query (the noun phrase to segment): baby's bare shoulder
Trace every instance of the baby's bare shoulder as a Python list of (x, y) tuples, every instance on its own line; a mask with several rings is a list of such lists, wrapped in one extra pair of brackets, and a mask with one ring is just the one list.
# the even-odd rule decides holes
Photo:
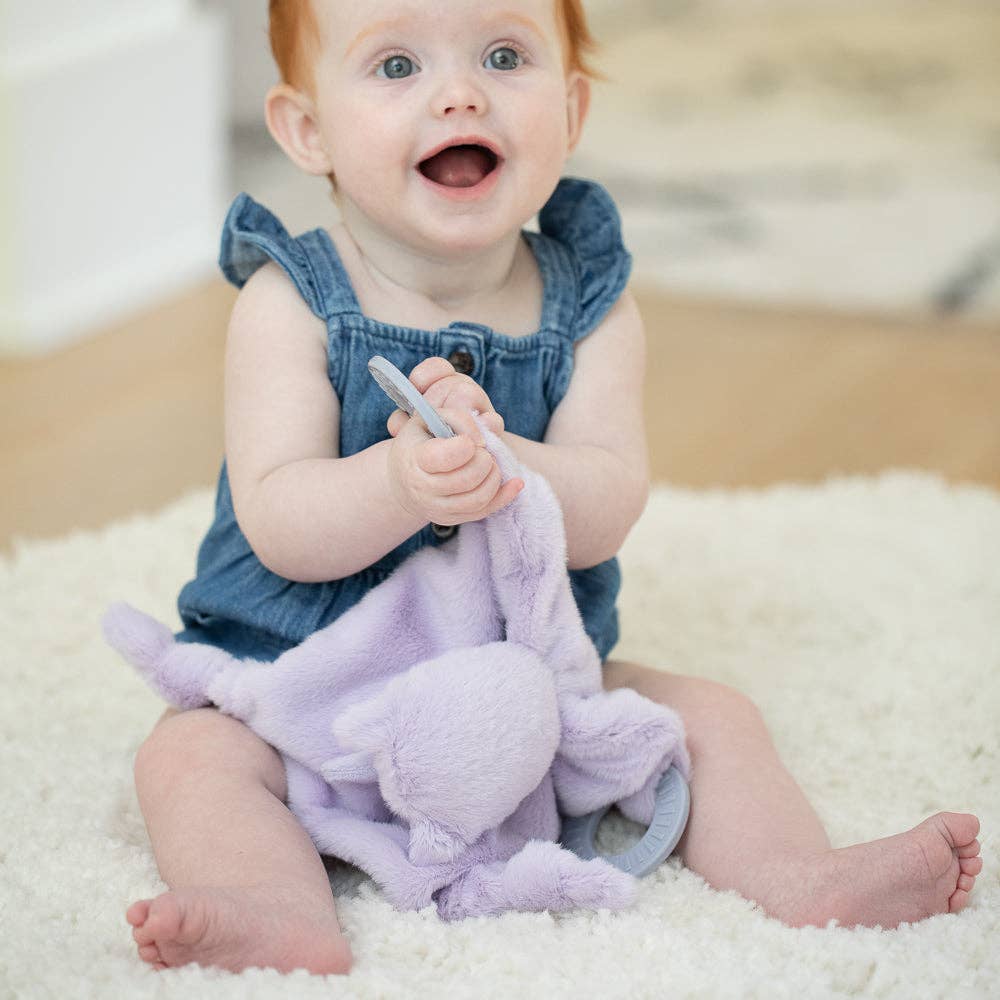
[(300, 341), (313, 347), (318, 342), (325, 345), (326, 325), (310, 308), (288, 275), (277, 263), (269, 262), (259, 268), (246, 282), (238, 294), (230, 317), (228, 339), (229, 349), (256, 346), (274, 341), (290, 344)]

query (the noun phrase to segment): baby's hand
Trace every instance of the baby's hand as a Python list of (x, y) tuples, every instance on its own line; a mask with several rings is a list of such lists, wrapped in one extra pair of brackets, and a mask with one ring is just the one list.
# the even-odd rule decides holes
[(390, 481), (397, 501), (409, 512), (429, 522), (445, 525), (459, 524), (483, 518), (511, 502), (525, 485), (522, 479), (512, 479), (501, 485), (500, 471), (493, 457), (485, 448), (481, 433), (468, 409), (437, 406), (439, 413), (455, 432), (453, 438), (433, 438), (419, 417), (407, 417), (398, 410), (388, 421), (394, 440), (389, 456)]
[(440, 357), (433, 357), (424, 360), (413, 369), (409, 378), (430, 405), (439, 410), (443, 407), (458, 408), (465, 410), (476, 410), (490, 430), (498, 434), (504, 430), (504, 419), (496, 412), (486, 391), (468, 375), (457, 373), (449, 361)]

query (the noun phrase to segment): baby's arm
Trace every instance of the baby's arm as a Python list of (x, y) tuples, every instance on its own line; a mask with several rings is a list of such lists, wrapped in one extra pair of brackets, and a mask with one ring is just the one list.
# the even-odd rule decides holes
[(645, 334), (641, 316), (631, 292), (626, 290), (600, 325), (574, 347), (574, 371), (566, 394), (553, 413), (542, 444), (505, 432), (504, 437), (524, 464), (542, 473), (555, 490), (563, 509), (570, 569), (592, 566), (617, 554), (625, 538), (646, 505), (649, 487), (649, 470), (643, 406), (645, 367)]
[(240, 526), (258, 557), (269, 569), (289, 579), (308, 582), (341, 578), (370, 565), (429, 522), (456, 523), (479, 518), (513, 498), (513, 486), (500, 487), (494, 460), (476, 441), (481, 437), (467, 410), (441, 410), (457, 434), (449, 440), (432, 439), (416, 420), (408, 430), (349, 457), (339, 457), (340, 405), (327, 376), (326, 325), (311, 312), (278, 265), (269, 264), (257, 271), (241, 291), (233, 311), (226, 348), (225, 389), (226, 456), (235, 511)]
[[(572, 378), (567, 393), (553, 413), (542, 444), (504, 431), (503, 438), (525, 465), (543, 474), (556, 492), (563, 510), (570, 568), (582, 568), (596, 564), (616, 554), (628, 532), (644, 508), (648, 493), (648, 464), (642, 402), (645, 364), (645, 338), (641, 317), (632, 295), (627, 290), (598, 328), (576, 345)], [(412, 379), (422, 392), (440, 375), (433, 359), (415, 368)], [(428, 401), (435, 402), (434, 389), (427, 392)]]

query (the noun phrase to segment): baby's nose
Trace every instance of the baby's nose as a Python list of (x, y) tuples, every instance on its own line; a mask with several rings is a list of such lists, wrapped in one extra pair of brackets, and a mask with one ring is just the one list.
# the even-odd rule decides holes
[(447, 117), (462, 113), (481, 115), (487, 110), (487, 100), (483, 91), (465, 75), (456, 75), (449, 78), (434, 96), (433, 103), (433, 110), (436, 116)]

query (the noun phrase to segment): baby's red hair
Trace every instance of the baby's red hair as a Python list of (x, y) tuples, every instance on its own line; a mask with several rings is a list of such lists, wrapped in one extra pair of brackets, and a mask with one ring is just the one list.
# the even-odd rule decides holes
[[(272, 51), (283, 81), (298, 89), (311, 92), (313, 81), (311, 65), (319, 40), (319, 27), (311, 0), (270, 0), (270, 39)], [(581, 0), (555, 0), (557, 14), (566, 51), (567, 72), (578, 71), (590, 77), (598, 78), (598, 73), (588, 64), (587, 57), (595, 49), (595, 42), (589, 30)]]

